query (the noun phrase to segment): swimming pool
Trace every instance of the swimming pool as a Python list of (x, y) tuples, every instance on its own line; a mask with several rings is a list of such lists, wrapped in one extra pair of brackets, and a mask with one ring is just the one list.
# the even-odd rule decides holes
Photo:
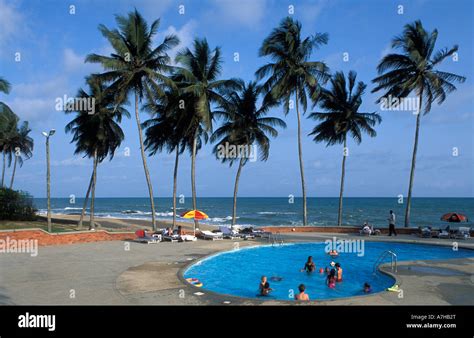
[[(372, 293), (383, 291), (394, 284), (394, 279), (387, 275), (373, 272), (375, 262), (384, 251), (390, 250), (396, 253), (399, 261), (461, 258), (474, 257), (474, 251), (465, 249), (454, 250), (450, 247), (416, 244), (411, 244), (388, 242), (364, 242), (363, 255), (355, 253), (341, 253), (337, 258), (333, 259), (325, 253), (326, 243), (302, 243), (273, 246), (261, 246), (241, 249), (217, 254), (200, 261), (188, 268), (183, 274), (185, 278), (198, 278), (203, 284), (203, 288), (214, 292), (248, 298), (256, 298), (260, 279), (262, 275), (267, 276), (273, 291), (268, 297), (271, 299), (288, 300), (293, 298), (299, 284), (305, 284), (307, 292), (312, 300), (337, 298), (363, 295), (362, 287), (366, 281), (372, 286)], [(339, 262), (343, 270), (343, 282), (337, 284), (335, 289), (328, 288), (325, 283), (326, 274), (320, 274), (319, 269), (330, 265), (331, 261)], [(316, 272), (310, 274), (300, 271), (311, 254), (317, 268)], [(271, 281), (271, 276), (281, 277), (282, 281)], [(391, 258), (387, 257), (383, 262), (389, 262)]]

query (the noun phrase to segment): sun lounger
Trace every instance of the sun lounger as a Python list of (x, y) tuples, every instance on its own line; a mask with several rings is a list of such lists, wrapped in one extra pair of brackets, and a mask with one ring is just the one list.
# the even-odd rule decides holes
[(180, 239), (181, 238), (177, 235), (163, 235), (162, 237), (163, 241), (176, 242), (178, 242)]
[(420, 226), (418, 234), (420, 238), (431, 238), (432, 236), (432, 230), (430, 228), (426, 227), (422, 228)]
[(154, 244), (158, 243), (162, 241), (162, 236), (158, 234), (154, 234), (150, 236), (146, 234), (147, 233), (143, 230), (138, 230), (134, 233), (137, 235), (137, 239), (135, 241), (139, 243)]
[(247, 240), (248, 239), (252, 239), (256, 237), (251, 233), (241, 233), (238, 231), (227, 226), (220, 226), (219, 228), (220, 232), (222, 232), (224, 238), (231, 239), (239, 238)]
[(197, 237), (192, 235), (184, 234), (186, 235), (180, 235), (179, 238), (180, 240), (185, 242), (188, 241), (196, 241), (197, 239)]
[(444, 238), (449, 239), (451, 236), (450, 232), (449, 232), (445, 230), (441, 230), (438, 234), (438, 238)]
[(217, 240), (222, 240), (223, 238), (223, 234), (222, 232), (216, 233), (209, 231), (201, 231), (200, 233), (202, 238), (204, 239)]
[(454, 231), (454, 238), (457, 239), (463, 239), (470, 238), (470, 228), (468, 227), (460, 227)]

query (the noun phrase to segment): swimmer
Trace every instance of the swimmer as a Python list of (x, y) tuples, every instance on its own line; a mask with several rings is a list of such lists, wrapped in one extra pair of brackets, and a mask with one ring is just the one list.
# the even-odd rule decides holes
[(302, 272), (305, 271), (310, 273), (315, 271), (316, 269), (315, 262), (314, 264), (312, 256), (309, 256), (307, 261), (303, 269), (301, 269)]
[(336, 284), (335, 271), (333, 268), (328, 276), (327, 275), (326, 283), (329, 288), (335, 288)]
[(336, 279), (337, 282), (342, 282), (342, 275), (343, 271), (339, 263), (337, 263), (335, 264), (337, 276)]
[(262, 276), (261, 279), (261, 281), (259, 285), (259, 294), (262, 296), (267, 296), (272, 290), (270, 287), (270, 285), (267, 280), (267, 278), (266, 276)]
[(364, 293), (370, 293), (372, 291), (371, 287), (369, 283), (365, 282), (364, 285)]
[(308, 301), (309, 301), (309, 295), (305, 293), (305, 285), (303, 284), (301, 284), (298, 286), (299, 294), (295, 295), (295, 300)]

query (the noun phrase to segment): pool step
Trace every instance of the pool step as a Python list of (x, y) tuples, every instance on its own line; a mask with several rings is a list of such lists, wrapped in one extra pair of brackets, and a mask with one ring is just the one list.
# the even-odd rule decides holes
[(389, 254), (391, 258), (391, 271), (395, 273), (397, 272), (397, 256), (395, 252), (388, 250), (386, 250), (379, 256), (374, 265), (373, 269), (373, 273), (376, 274), (380, 265), (382, 264), (384, 259), (385, 259)]
[(268, 238), (269, 243), (273, 244), (272, 245), (272, 246), (279, 245), (283, 245), (284, 243), (283, 237), (282, 237), (280, 232), (276, 232), (278, 233), (271, 233)]

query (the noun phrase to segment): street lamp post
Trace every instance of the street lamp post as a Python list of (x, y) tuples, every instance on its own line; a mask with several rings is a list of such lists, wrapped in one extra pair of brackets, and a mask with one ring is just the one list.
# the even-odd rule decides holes
[(55, 129), (53, 129), (48, 132), (42, 132), (42, 135), (46, 137), (46, 146), (47, 168), (47, 218), (48, 232), (52, 233), (51, 216), (51, 212), (50, 191), (50, 159), (49, 144), (49, 140), (50, 136), (53, 136), (55, 132)]

